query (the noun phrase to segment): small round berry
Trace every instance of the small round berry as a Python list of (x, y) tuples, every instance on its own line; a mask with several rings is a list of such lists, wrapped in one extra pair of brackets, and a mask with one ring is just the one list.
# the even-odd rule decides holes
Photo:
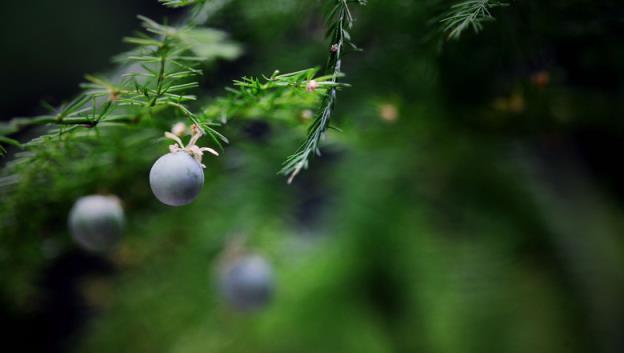
[(120, 240), (124, 226), (124, 213), (119, 199), (115, 196), (90, 195), (80, 198), (75, 203), (70, 212), (69, 219), (69, 228), (74, 240), (81, 246), (86, 249), (92, 251), (105, 251), (114, 248)]
[(274, 289), (274, 276), (272, 268), (269, 264), (263, 257), (256, 255), (248, 255), (239, 258), (227, 265), (222, 270), (220, 280), (220, 290), (225, 299), (236, 309), (243, 311), (252, 311), (260, 309), (267, 305), (272, 300)]
[(180, 151), (166, 154), (156, 161), (151, 169), (149, 178), (151, 188), (155, 196), (163, 203), (170, 206), (181, 206), (191, 203), (199, 193), (203, 185), (204, 177), (202, 167), (199, 162), (186, 152)]

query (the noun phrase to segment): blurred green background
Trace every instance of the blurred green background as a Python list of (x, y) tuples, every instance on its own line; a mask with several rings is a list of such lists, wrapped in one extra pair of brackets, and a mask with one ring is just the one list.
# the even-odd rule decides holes
[[(510, 7), (497, 9), (482, 33), (466, 32), (460, 40), (447, 40), (436, 20), (454, 1), (370, 0), (368, 6), (355, 9), (354, 41), (365, 51), (346, 56), (343, 69), (351, 88), (340, 91), (335, 116), (342, 133), (329, 132), (320, 158), (290, 186), (276, 173), (282, 160), (299, 145), (303, 134), (261, 117), (230, 122), (223, 132), (232, 140), (220, 159), (207, 165), (205, 189), (192, 205), (174, 209), (160, 204), (151, 194), (146, 178), (152, 161), (167, 150), (164, 144), (127, 151), (127, 163), (103, 167), (94, 162), (88, 173), (63, 177), (84, 181), (69, 189), (63, 182), (40, 189), (38, 197), (20, 203), (20, 217), (0, 246), (0, 316), (4, 346), (31, 352), (123, 352), (142, 353), (257, 352), (428, 352), (432, 353), (507, 352), (622, 352), (624, 348), (624, 273), (623, 170), (619, 157), (624, 138), (624, 5), (619, 1), (512, 1)], [(111, 71), (110, 57), (126, 48), (120, 39), (139, 27), (135, 14), (175, 20), (181, 12), (166, 10), (155, 1), (35, 0), (0, 3), (1, 119), (40, 113), (42, 100), (55, 105), (73, 96), (84, 73)], [(232, 2), (207, 24), (226, 31), (245, 48), (242, 58), (207, 67), (199, 97), (221, 95), (234, 78), (324, 65), (327, 52), (320, 1), (258, 0)], [(231, 239), (244, 235), (248, 246), (272, 262), (278, 279), (272, 304), (258, 313), (239, 313), (226, 306), (215, 285), (218, 259)], [(74, 246), (65, 226), (67, 213), (76, 197), (102, 190), (115, 193), (124, 200), (128, 226), (121, 247), (105, 257), (87, 253)], [(155, 157), (147, 162), (132, 156), (141, 154)]]

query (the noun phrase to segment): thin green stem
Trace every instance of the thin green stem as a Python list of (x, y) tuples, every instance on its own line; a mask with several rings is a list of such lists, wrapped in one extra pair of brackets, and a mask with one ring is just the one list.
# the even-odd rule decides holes
[(161, 97), (162, 93), (162, 84), (165, 74), (166, 58), (166, 54), (162, 54), (160, 58), (160, 62), (159, 73), (157, 78), (156, 89), (156, 94), (153, 98), (150, 104), (150, 107), (152, 107), (156, 104), (157, 100)]

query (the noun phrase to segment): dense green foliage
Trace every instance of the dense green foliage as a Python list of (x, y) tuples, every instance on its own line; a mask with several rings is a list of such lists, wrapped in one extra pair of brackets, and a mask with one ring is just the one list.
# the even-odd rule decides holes
[[(621, 343), (624, 248), (620, 202), (609, 177), (588, 173), (574, 142), (587, 130), (622, 138), (621, 118), (624, 46), (615, 40), (624, 30), (621, 21), (609, 15), (624, 11), (616, 0), (593, 6), (591, 1), (368, 1), (340, 0), (161, 1), (171, 8), (187, 7), (186, 17), (167, 25), (141, 16), (144, 31), (125, 39), (130, 51), (116, 57), (119, 68), (107, 74), (89, 75), (78, 97), (47, 115), (15, 119), (0, 125), (1, 142), (9, 151), (0, 186), (0, 274), (2, 299), (21, 313), (35, 312), (46, 293), (37, 289), (36, 280), (44, 268), (74, 248), (65, 225), (73, 200), (90, 193), (114, 193), (123, 200), (128, 224), (121, 247), (105, 257), (118, 269), (114, 275), (83, 277), (78, 285), (83, 299), (96, 314), (66, 349), (75, 352), (191, 353), (196, 352), (615, 352)], [(176, 209), (161, 205), (150, 192), (147, 177), (151, 164), (168, 149), (162, 134), (178, 121), (197, 124), (208, 134), (199, 143), (221, 149), (221, 156), (206, 161), (206, 183), (197, 201)], [(214, 284), (222, 254), (242, 236), (247, 247), (271, 260), (277, 273), (277, 297), (267, 309), (255, 314), (236, 313), (223, 303)], [(24, 131), (38, 136), (30, 141)]]

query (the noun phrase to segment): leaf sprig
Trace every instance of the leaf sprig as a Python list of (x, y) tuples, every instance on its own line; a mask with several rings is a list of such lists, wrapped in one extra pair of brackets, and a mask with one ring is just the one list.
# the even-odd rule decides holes
[(168, 7), (175, 8), (186, 7), (184, 6), (198, 5), (202, 4), (207, 0), (158, 0), (160, 3)]
[[(233, 116), (242, 117), (270, 114), (274, 116), (276, 111), (282, 107), (292, 110), (303, 110), (319, 103), (319, 97), (324, 96), (328, 90), (342, 86), (348, 85), (334, 81), (332, 75), (315, 76), (320, 71), (317, 67), (283, 74), (277, 70), (269, 77), (265, 76), (261, 78), (255, 77), (245, 77), (234, 81), (234, 87), (228, 87), (229, 95), (218, 99), (206, 107), (202, 115), (203, 119), (215, 120), (225, 124)], [(313, 90), (307, 89), (311, 82), (317, 87)]]
[(451, 7), (440, 22), (443, 24), (442, 31), (446, 33), (449, 39), (459, 39), (464, 31), (471, 28), (477, 33), (481, 31), (485, 22), (494, 21), (491, 11), (493, 8), (508, 6), (509, 4), (505, 2), (496, 0), (467, 0), (451, 6)]
[[(352, 42), (349, 30), (353, 27), (354, 19), (349, 8), (349, 4), (366, 5), (367, 0), (334, 0), (335, 3), (326, 14), (326, 22), (328, 26), (326, 37), (330, 39), (330, 53), (327, 64), (326, 71), (331, 77), (331, 81), (335, 83), (341, 75), (342, 59), (348, 45), (352, 50), (358, 50), (357, 46)], [(330, 126), (330, 120), (335, 104), (338, 86), (330, 88), (326, 93), (314, 121), (308, 130), (307, 136), (304, 142), (294, 154), (288, 157), (279, 173), (288, 176), (288, 183), (291, 183), (300, 172), (308, 167), (310, 160), (314, 155), (320, 156), (320, 143), (326, 131)]]

